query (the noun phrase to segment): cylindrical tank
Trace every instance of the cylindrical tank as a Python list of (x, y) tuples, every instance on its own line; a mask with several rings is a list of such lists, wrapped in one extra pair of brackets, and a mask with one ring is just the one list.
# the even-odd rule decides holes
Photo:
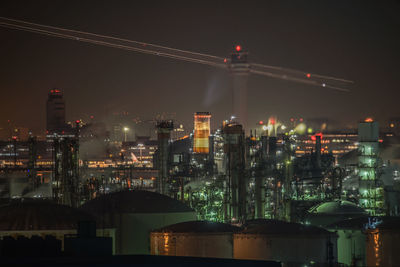
[(204, 221), (189, 221), (168, 226), (152, 232), (151, 235), (151, 255), (158, 255), (181, 256), (200, 257), (223, 258), (232, 258), (232, 233), (240, 230), (240, 228), (232, 225), (220, 223)]
[(400, 236), (400, 217), (384, 217), (382, 218), (376, 217), (370, 219), (368, 223), (365, 227), (370, 229), (366, 229), (366, 258), (367, 266), (398, 266), (400, 262), (400, 242), (399, 244)]
[(193, 220), (197, 218), (195, 211), (181, 202), (173, 199), (167, 196), (152, 192), (139, 190), (124, 191), (106, 194), (85, 203), (82, 207), (82, 209), (94, 215), (99, 226), (116, 229), (116, 238), (115, 242), (116, 246), (115, 250), (116, 254), (150, 254), (149, 237), (151, 229), (157, 229), (171, 224)]
[(335, 234), (318, 227), (311, 226), (274, 220), (267, 220), (261, 219), (248, 222), (243, 231), (233, 234), (233, 258), (238, 259), (267, 260), (273, 260), (282, 262), (284, 266), (301, 266), (311, 264), (325, 264), (337, 262), (337, 238)]

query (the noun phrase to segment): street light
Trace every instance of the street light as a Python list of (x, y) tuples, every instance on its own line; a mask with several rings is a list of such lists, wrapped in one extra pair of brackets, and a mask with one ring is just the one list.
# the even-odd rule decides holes
[(129, 128), (128, 127), (124, 127), (123, 129), (124, 133), (124, 139), (125, 143), (127, 140), (127, 133), (129, 130)]

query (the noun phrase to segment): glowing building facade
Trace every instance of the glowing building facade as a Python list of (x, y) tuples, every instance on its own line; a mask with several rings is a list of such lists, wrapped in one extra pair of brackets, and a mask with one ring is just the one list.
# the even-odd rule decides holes
[(358, 149), (359, 153), (358, 162), (359, 188), (359, 192), (360, 196), (359, 201), (360, 206), (366, 210), (371, 215), (376, 216), (383, 215), (384, 202), (383, 187), (377, 171), (378, 167), (379, 136), (379, 125), (371, 119), (367, 119), (359, 124), (358, 133), (359, 145)]
[(194, 130), (193, 147), (193, 151), (194, 153), (203, 154), (208, 154), (210, 149), (209, 141), (210, 131), (210, 124), (211, 114), (208, 112), (196, 112), (194, 116)]

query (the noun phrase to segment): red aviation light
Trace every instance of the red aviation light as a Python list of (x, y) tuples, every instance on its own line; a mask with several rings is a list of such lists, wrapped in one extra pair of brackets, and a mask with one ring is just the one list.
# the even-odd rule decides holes
[(275, 122), (275, 118), (270, 118), (269, 120), (269, 124), (274, 125), (275, 125), (276, 121)]
[(261, 119), (259, 122), (260, 125), (263, 125), (264, 123)]
[(307, 73), (306, 76), (307, 78), (311, 78), (311, 74), (309, 73)]
[(311, 136), (311, 140), (314, 141), (316, 141), (316, 136), (320, 136), (321, 141), (323, 137), (323, 134), (321, 133), (316, 133), (316, 134)]
[(239, 45), (238, 44), (235, 48), (237, 52), (240, 52), (242, 49), (243, 48)]

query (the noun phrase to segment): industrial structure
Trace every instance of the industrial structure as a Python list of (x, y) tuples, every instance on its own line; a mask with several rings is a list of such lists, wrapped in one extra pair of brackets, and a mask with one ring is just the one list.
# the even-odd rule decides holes
[(247, 83), (248, 77), (250, 73), (250, 65), (247, 60), (248, 53), (244, 51), (240, 45), (237, 45), (231, 55), (231, 58), (229, 66), (230, 73), (232, 77), (232, 86), (231, 84), (232, 92), (232, 105), (233, 103), (232, 112), (233, 116), (237, 122), (241, 124), (245, 130), (249, 129), (248, 125), (247, 102), (247, 98), (248, 94), (247, 89)]
[[(116, 254), (149, 253), (150, 229), (161, 228), (153, 234), (152, 248), (153, 254), (205, 256), (281, 261), (290, 264), (333, 264), (338, 261), (336, 241), (338, 235), (317, 227), (322, 226), (330, 230), (341, 221), (369, 216), (378, 217), (375, 222), (384, 215), (398, 214), (398, 203), (390, 206), (381, 175), (385, 166), (380, 157), (381, 141), (378, 123), (369, 118), (359, 124), (358, 133), (325, 133), (308, 128), (302, 119), (287, 126), (270, 116), (267, 123), (259, 122), (254, 130), (247, 119), (247, 80), (250, 73), (344, 91), (343, 86), (352, 81), (248, 62), (248, 53), (240, 46), (236, 46), (229, 59), (112, 37), (0, 18), (0, 26), (92, 43), (228, 69), (232, 76), (232, 115), (214, 130), (210, 128), (211, 113), (198, 111), (194, 116), (193, 133), (173, 139), (171, 133), (181, 133), (184, 126), (175, 127), (173, 120), (156, 120), (157, 140), (135, 136), (135, 141), (128, 140), (129, 129), (119, 122), (113, 125), (113, 137), (103, 131), (100, 135), (93, 134), (79, 119), (67, 126), (65, 119), (65, 105), (61, 91), (57, 88), (50, 91), (47, 103), (47, 133), (45, 141), (30, 136), (27, 142), (12, 138), (1, 143), (0, 170), (2, 201), (7, 202), (14, 198), (50, 198), (67, 213), (69, 209), (81, 208), (92, 215), (96, 222), (112, 234), (115, 242), (114, 250)], [(218, 254), (209, 247), (206, 254), (196, 254), (194, 248), (178, 246), (175, 242), (184, 236), (191, 245), (202, 238), (213, 245), (223, 247), (227, 242), (232, 247)], [(367, 251), (379, 250), (381, 230), (366, 232), (376, 243), (367, 243)], [(209, 221), (216, 222), (219, 238), (206, 226)], [(398, 184), (394, 183), (391, 192), (400, 196)], [(197, 233), (185, 231), (187, 225), (197, 228)], [(368, 262), (390, 262), (371, 257)], [(241, 232), (233, 233), (236, 228), (231, 225), (243, 227)], [(198, 219), (204, 222), (186, 223)], [(343, 256), (344, 261), (349, 262), (349, 256)], [(397, 168), (392, 175), (399, 177)], [(13, 207), (10, 203), (5, 211)], [(92, 142), (100, 145), (91, 147)], [(289, 246), (290, 253), (284, 250)]]
[(210, 136), (210, 124), (211, 114), (208, 112), (196, 112), (194, 115), (194, 122), (193, 145), (193, 153), (208, 154), (210, 150), (209, 138)]
[(375, 216), (384, 215), (384, 200), (382, 183), (379, 179), (379, 157), (378, 159), (379, 151), (379, 124), (368, 117), (365, 121), (359, 124), (358, 133), (359, 145), (358, 149), (359, 153), (358, 167), (360, 180), (359, 192), (360, 196), (359, 201), (360, 206), (364, 208), (369, 214)]

